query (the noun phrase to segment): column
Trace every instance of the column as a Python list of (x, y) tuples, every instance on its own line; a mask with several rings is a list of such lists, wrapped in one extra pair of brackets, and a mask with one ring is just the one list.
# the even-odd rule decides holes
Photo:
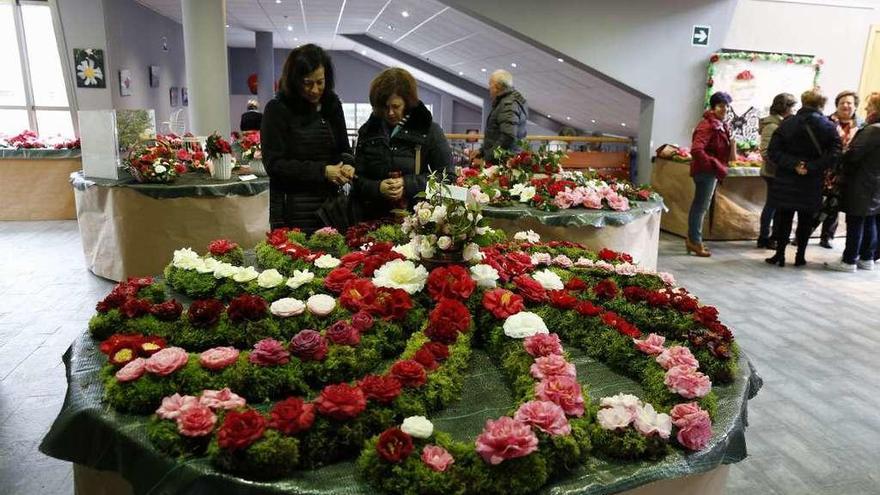
[(637, 143), (638, 149), (637, 153), (638, 157), (637, 174), (634, 182), (638, 184), (649, 184), (651, 179), (652, 167), (651, 157), (653, 153), (654, 145), (652, 138), (654, 114), (654, 100), (646, 97), (641, 100), (640, 110), (639, 131), (637, 138)]
[(261, 110), (271, 100), (274, 95), (274, 83), (275, 79), (274, 68), (274, 57), (273, 36), (273, 32), (256, 32), (255, 37), (258, 84), (258, 98)]
[(226, 137), (230, 132), (230, 105), (228, 57), (226, 38), (226, 0), (181, 0), (187, 84), (189, 91), (189, 105), (191, 132), (198, 136), (205, 136), (215, 131)]

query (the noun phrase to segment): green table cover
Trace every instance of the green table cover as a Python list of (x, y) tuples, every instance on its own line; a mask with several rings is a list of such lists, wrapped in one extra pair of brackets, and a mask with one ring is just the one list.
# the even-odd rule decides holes
[(237, 175), (233, 175), (230, 180), (216, 180), (205, 174), (199, 173), (188, 173), (178, 177), (175, 182), (168, 184), (161, 184), (139, 183), (133, 178), (128, 178), (116, 180), (96, 178), (87, 178), (80, 172), (76, 172), (70, 175), (71, 185), (80, 191), (95, 185), (102, 187), (126, 187), (156, 199), (191, 197), (211, 197), (235, 195), (246, 196), (254, 196), (269, 189), (269, 177), (259, 177), (253, 180), (241, 181)]
[(664, 211), (665, 207), (662, 198), (649, 201), (630, 201), (631, 210), (625, 211), (593, 210), (594, 209), (575, 208), (548, 212), (522, 204), (514, 204), (502, 207), (490, 206), (483, 207), (483, 215), (488, 218), (510, 219), (533, 218), (547, 226), (584, 227), (588, 226), (599, 228), (607, 226), (614, 226), (625, 225), (634, 221), (641, 216)]

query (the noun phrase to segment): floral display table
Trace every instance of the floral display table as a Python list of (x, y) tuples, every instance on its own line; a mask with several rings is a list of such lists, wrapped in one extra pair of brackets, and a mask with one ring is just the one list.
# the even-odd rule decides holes
[(78, 221), (87, 265), (92, 272), (102, 277), (117, 281), (130, 277), (160, 273), (167, 261), (163, 255), (181, 246), (201, 246), (212, 240), (226, 235), (250, 244), (258, 242), (268, 228), (268, 178), (261, 178), (243, 182), (236, 176), (226, 182), (188, 173), (173, 184), (142, 184), (129, 180), (85, 179), (81, 173), (69, 174), (76, 202), (76, 217)]
[(76, 218), (73, 193), (67, 182), (70, 174), (82, 168), (80, 150), (28, 149), (0, 149), (0, 220), (70, 220)]

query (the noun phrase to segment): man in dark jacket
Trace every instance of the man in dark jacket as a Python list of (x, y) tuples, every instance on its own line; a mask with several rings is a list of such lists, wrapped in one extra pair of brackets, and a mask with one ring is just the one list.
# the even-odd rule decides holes
[(262, 114), (259, 110), (259, 104), (257, 100), (252, 99), (247, 102), (247, 111), (242, 114), (240, 121), (240, 129), (242, 132), (249, 131), (259, 131), (261, 128), (262, 118)]
[(508, 72), (503, 70), (497, 70), (490, 76), (489, 87), (490, 96), (493, 100), (493, 105), (485, 126), (483, 143), (479, 155), (487, 160), (492, 160), (495, 147), (500, 147), (506, 150), (519, 151), (518, 141), (525, 138), (528, 115), (528, 107), (526, 99), (513, 87), (512, 75)]

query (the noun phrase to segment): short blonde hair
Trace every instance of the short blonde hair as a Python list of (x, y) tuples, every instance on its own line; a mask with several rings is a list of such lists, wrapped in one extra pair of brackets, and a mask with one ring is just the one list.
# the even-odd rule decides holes
[(247, 109), (250, 110), (255, 110), (259, 108), (259, 104), (258, 100), (254, 99), (250, 99), (247, 103)]
[(824, 108), (827, 102), (827, 97), (823, 95), (817, 87), (803, 92), (801, 96), (801, 102), (802, 106), (821, 110)]

